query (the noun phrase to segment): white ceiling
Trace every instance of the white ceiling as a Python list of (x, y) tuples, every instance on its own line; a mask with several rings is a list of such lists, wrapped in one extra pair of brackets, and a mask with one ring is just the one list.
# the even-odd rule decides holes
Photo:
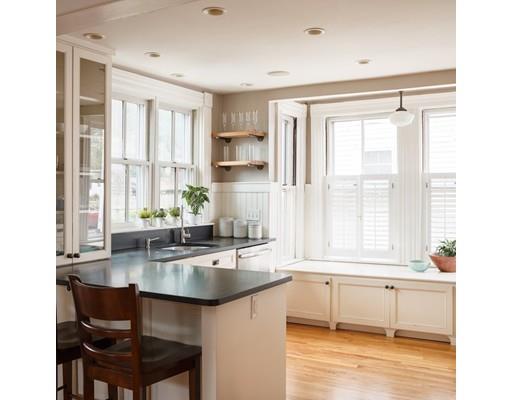
[[(142, 71), (172, 80), (171, 73), (182, 73), (186, 76), (179, 81), (219, 93), (225, 93), (337, 81), (369, 78), (455, 68), (455, 0), (218, 0), (199, 0), (182, 5), (113, 21), (74, 33), (79, 38), (85, 32), (98, 32), (108, 36), (101, 43), (115, 50), (114, 64)], [(201, 10), (208, 6), (221, 6), (229, 11), (221, 17), (212, 17), (202, 14)], [(316, 26), (325, 28), (326, 34), (313, 37), (304, 34), (303, 29)], [(291, 75), (284, 77), (270, 77), (265, 73), (272, 70), (289, 70)], [(161, 58), (149, 58), (143, 54), (148, 51), (161, 52)], [(369, 65), (358, 65), (355, 60), (365, 58), (373, 60)], [(241, 81), (255, 84), (252, 88), (240, 88)]]

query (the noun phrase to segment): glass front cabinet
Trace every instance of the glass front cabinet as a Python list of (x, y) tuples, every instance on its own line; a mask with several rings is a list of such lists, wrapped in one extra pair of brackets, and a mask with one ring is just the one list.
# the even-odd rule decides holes
[(111, 58), (104, 55), (62, 43), (57, 43), (56, 60), (56, 247), (57, 265), (75, 263), (110, 257), (110, 183), (110, 116)]

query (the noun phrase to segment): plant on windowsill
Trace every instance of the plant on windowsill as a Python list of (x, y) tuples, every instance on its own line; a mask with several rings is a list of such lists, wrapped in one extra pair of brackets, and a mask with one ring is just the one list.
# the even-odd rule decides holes
[(171, 218), (171, 225), (177, 226), (178, 224), (178, 220), (180, 216), (180, 208), (178, 207), (171, 207), (169, 210), (168, 214)]
[(203, 210), (205, 203), (209, 202), (208, 191), (209, 191), (207, 187), (188, 185), (186, 185), (186, 190), (183, 191), (182, 197), (188, 205), (189, 209), (192, 219), (191, 223), (195, 225), (199, 224), (201, 221), (201, 211)]
[(144, 228), (148, 228), (150, 225), (150, 221), (152, 214), (152, 212), (146, 208), (143, 208), (143, 209), (139, 211), (138, 215), (141, 221), (143, 229)]
[(167, 215), (166, 211), (162, 208), (158, 209), (160, 210), (153, 210), (152, 214), (153, 220), (153, 226), (156, 227), (162, 227), (163, 225), (163, 221)]
[(456, 240), (449, 240), (446, 239), (440, 242), (440, 245), (436, 249), (436, 253), (429, 256), (433, 263), (438, 267), (440, 271), (445, 272), (456, 272)]

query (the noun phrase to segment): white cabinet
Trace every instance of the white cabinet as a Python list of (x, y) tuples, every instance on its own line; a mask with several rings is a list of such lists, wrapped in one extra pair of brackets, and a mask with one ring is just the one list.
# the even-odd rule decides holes
[(333, 321), (338, 322), (366, 325), (381, 327), (385, 328), (389, 326), (389, 307), (388, 303), (389, 291), (386, 287), (387, 283), (383, 280), (375, 279), (344, 277), (333, 277), (332, 282), (333, 282), (332, 301)]
[(392, 281), (393, 290), (389, 290), (390, 298), (390, 327), (396, 329), (400, 329), (450, 335), (453, 335), (453, 289), (450, 285), (415, 282), (407, 281)]
[(236, 250), (228, 250), (230, 251), (225, 251), (206, 255), (188, 258), (179, 261), (180, 263), (185, 264), (201, 266), (222, 268), (231, 269), (236, 269)]
[(102, 259), (110, 257), (110, 154), (111, 60), (110, 56), (86, 50), (67, 43), (58, 42), (56, 54), (57, 66), (56, 73), (56, 185), (57, 189), (56, 198), (57, 238), (56, 253), (58, 265)]
[(294, 273), (292, 282), (287, 285), (287, 316), (329, 322), (331, 312), (331, 279), (329, 276), (301, 273)]

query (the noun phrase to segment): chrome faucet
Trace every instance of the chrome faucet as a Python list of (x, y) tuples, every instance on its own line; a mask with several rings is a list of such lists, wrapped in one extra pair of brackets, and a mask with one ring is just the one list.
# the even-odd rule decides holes
[(186, 239), (190, 239), (191, 235), (188, 229), (184, 228), (184, 217), (183, 219), (184, 209), (183, 205), (182, 203), (180, 212), (181, 226), (181, 231), (180, 238), (181, 244), (185, 244), (186, 243)]
[(156, 237), (152, 238), (146, 238), (145, 241), (145, 246), (147, 250), (148, 248), (148, 251), (151, 247), (151, 242), (152, 242), (159, 239), (159, 237)]

